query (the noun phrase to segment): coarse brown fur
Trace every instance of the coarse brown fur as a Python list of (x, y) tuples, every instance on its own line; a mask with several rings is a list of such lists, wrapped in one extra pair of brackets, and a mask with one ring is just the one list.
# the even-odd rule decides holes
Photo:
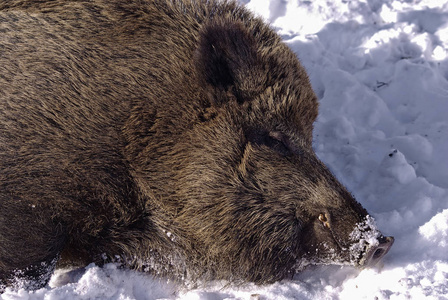
[[(7, 284), (15, 277), (47, 280), (57, 258), (63, 264), (101, 263), (118, 257), (128, 266), (193, 280), (214, 278), (238, 281), (270, 282), (290, 276), (299, 259), (324, 260), (336, 249), (335, 258), (348, 261), (349, 232), (368, 215), (318, 159), (312, 149), (312, 125), (317, 115), (318, 105), (305, 71), (293, 53), (267, 25), (234, 2), (158, 0), (81, 0), (77, 1), (50, 0), (46, 1), (1, 1), (0, 11), (0, 280)], [(328, 218), (324, 224), (318, 219), (322, 213)]]

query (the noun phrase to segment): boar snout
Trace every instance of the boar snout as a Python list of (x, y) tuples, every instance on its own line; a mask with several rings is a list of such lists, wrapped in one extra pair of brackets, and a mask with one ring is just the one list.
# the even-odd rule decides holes
[(363, 222), (356, 224), (356, 227), (350, 235), (350, 239), (354, 242), (349, 248), (352, 263), (357, 266), (362, 268), (375, 266), (388, 252), (394, 243), (394, 238), (391, 236), (385, 236), (379, 231), (373, 218), (368, 215)]
[(375, 247), (373, 247), (367, 251), (365, 256), (364, 261), (363, 267), (372, 267), (374, 266), (387, 254), (394, 242), (394, 237), (388, 236), (389, 237), (381, 236), (378, 239), (379, 244)]

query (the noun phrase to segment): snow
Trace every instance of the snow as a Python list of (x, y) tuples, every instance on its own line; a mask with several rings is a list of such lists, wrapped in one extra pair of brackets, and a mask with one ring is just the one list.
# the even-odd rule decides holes
[(320, 114), (315, 125), (314, 142), (316, 153), (331, 169), (371, 214), (382, 232), (395, 237), (395, 243), (381, 265), (375, 268), (359, 270), (351, 267), (330, 265), (308, 268), (291, 279), (264, 286), (253, 285), (233, 286), (225, 282), (208, 282), (199, 287), (186, 287), (146, 274), (118, 268), (113, 263), (101, 268), (91, 264), (85, 270), (59, 271), (52, 277), (51, 285), (35, 292), (7, 290), (0, 299), (45, 299), (49, 300), (70, 299), (448, 299), (448, 13), (448, 2), (439, 0), (362, 0), (356, 1), (304, 0), (240, 0), (249, 8), (270, 22), (301, 60), (308, 72), (313, 86), (320, 100)]

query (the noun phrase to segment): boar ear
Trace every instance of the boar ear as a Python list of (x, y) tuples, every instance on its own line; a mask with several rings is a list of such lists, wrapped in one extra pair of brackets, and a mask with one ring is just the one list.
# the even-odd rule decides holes
[(221, 21), (212, 21), (204, 27), (200, 35), (199, 46), (195, 54), (195, 63), (200, 81), (205, 85), (208, 94), (212, 103), (219, 105), (232, 99), (236, 99), (239, 103), (249, 100), (258, 94), (262, 91), (264, 77), (254, 37), (241, 22), (233, 21)]

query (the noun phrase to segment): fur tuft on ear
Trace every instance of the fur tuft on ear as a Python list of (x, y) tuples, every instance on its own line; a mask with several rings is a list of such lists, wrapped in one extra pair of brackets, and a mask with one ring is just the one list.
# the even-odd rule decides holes
[(240, 103), (247, 101), (261, 92), (265, 76), (262, 71), (262, 67), (254, 38), (241, 22), (224, 20), (217, 21), (215, 20), (205, 25), (200, 35), (199, 46), (195, 54), (195, 63), (200, 80), (204, 83), (211, 99), (212, 103), (219, 105), (233, 99)]

